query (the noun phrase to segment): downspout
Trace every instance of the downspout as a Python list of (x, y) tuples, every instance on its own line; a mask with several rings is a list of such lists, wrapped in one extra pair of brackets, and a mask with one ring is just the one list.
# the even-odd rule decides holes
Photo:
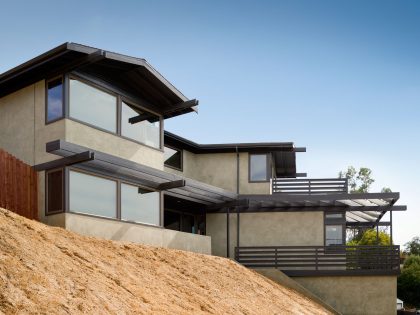
[[(236, 191), (239, 196), (240, 188), (240, 183), (239, 179), (240, 173), (240, 164), (238, 147), (236, 145), (236, 151), (237, 169), (237, 191)], [(239, 249), (240, 243), (240, 211), (239, 207), (236, 207), (237, 215), (237, 242), (236, 247), (238, 247)]]

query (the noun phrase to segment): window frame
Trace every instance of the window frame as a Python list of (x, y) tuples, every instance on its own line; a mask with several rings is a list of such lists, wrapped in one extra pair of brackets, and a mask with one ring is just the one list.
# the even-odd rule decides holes
[[(66, 201), (65, 203), (66, 195), (66, 190), (65, 186), (66, 182), (66, 173), (64, 169), (62, 168), (54, 168), (56, 169), (46, 170), (45, 173), (45, 207), (44, 212), (46, 217), (52, 215), (66, 212)], [(61, 172), (62, 176), (62, 185), (61, 189), (62, 197), (62, 210), (54, 211), (49, 211), (49, 206), (48, 202), (49, 198), (49, 188), (48, 190), (49, 184), (48, 175), (55, 172)]]
[[(75, 73), (70, 72), (65, 74), (50, 78), (51, 79), (46, 80), (45, 89), (45, 125), (64, 119), (68, 119), (87, 126), (132, 142), (158, 151), (163, 152), (164, 146), (164, 120), (163, 115), (151, 110), (140, 104), (141, 100), (135, 100), (110, 87), (106, 87), (101, 84), (101, 82), (93, 79), (83, 77)], [(117, 98), (116, 105), (116, 133), (70, 116), (70, 81), (71, 79), (79, 81), (94, 88), (98, 89)], [(136, 107), (142, 111), (148, 113), (155, 115), (159, 118), (159, 147), (154, 147), (126, 136), (122, 135), (121, 130), (122, 120), (121, 122), (122, 108), (122, 102), (125, 102), (127, 105)], [(62, 78), (63, 91), (62, 95), (63, 101), (63, 114), (60, 118), (47, 122), (48, 90), (48, 83), (60, 77)]]
[[(52, 77), (46, 80), (45, 81), (45, 113), (44, 117), (45, 125), (48, 125), (60, 120), (66, 118), (66, 107), (65, 103), (66, 98), (65, 94), (66, 86), (65, 79), (63, 75), (57, 75), (59, 76)], [(56, 79), (61, 79), (62, 87), (62, 91), (61, 95), (62, 101), (62, 116), (51, 120), (48, 120), (48, 84), (53, 81), (58, 80)]]
[[(106, 175), (89, 170), (84, 169), (74, 166), (68, 166), (64, 168), (65, 181), (64, 186), (64, 205), (65, 209), (64, 212), (69, 213), (74, 213), (79, 215), (83, 215), (105, 219), (146, 226), (158, 228), (163, 228), (163, 207), (164, 209), (163, 200), (163, 196), (162, 192), (143, 185), (140, 185), (134, 182), (116, 177)], [(74, 171), (97, 177), (103, 178), (117, 182), (117, 196), (116, 201), (117, 205), (116, 210), (117, 213), (115, 218), (100, 216), (92, 214), (74, 211), (70, 211), (69, 193), (70, 181), (69, 171)], [(135, 186), (144, 189), (159, 193), (159, 225), (133, 221), (123, 220), (121, 218), (121, 184), (124, 184)]]
[[(163, 220), (162, 211), (163, 204), (162, 201), (162, 192), (159, 191), (151, 188), (140, 185), (124, 180), (118, 180), (118, 194), (117, 199), (119, 200), (118, 205), (118, 220), (123, 221), (121, 222), (134, 223), (149, 226), (157, 227), (161, 227), (162, 225), (162, 218)], [(126, 220), (122, 219), (121, 214), (122, 213), (121, 208), (122, 210), (121, 188), (122, 184), (128, 185), (143, 189), (148, 190), (151, 192), (158, 192), (159, 194), (159, 224), (157, 225), (149, 223), (143, 222), (134, 221)]]
[[(248, 182), (251, 183), (263, 183), (270, 182), (271, 174), (272, 176), (271, 167), (271, 154), (269, 153), (248, 153)], [(266, 157), (266, 179), (264, 180), (252, 180), (251, 177), (251, 156), (253, 156), (254, 155), (265, 155)]]
[[(338, 211), (330, 212), (324, 211), (324, 246), (328, 247), (331, 246), (342, 246), (346, 245), (346, 217), (345, 212)], [(336, 226), (341, 224), (342, 228), (342, 244), (332, 244), (328, 245), (327, 246), (326, 231), (327, 226)], [(328, 213), (329, 214), (340, 214), (343, 216), (340, 218), (327, 218)]]
[(184, 163), (183, 162), (184, 154), (183, 149), (179, 149), (175, 147), (168, 145), (164, 144), (163, 150), (164, 152), (164, 148), (167, 147), (173, 150), (179, 151), (181, 155), (181, 164), (180, 168), (175, 167), (170, 165), (165, 164), (165, 159), (164, 162), (164, 167), (166, 167), (177, 170), (182, 172), (183, 170)]
[[(140, 105), (127, 99), (124, 97), (119, 95), (118, 106), (118, 115), (117, 136), (118, 136), (122, 138), (148, 147), (153, 149), (162, 151), (163, 153), (164, 148), (164, 144), (162, 139), (163, 137), (164, 130), (163, 129), (163, 116), (151, 111), (146, 109)], [(122, 135), (122, 103), (124, 103), (128, 106), (132, 106), (137, 108), (142, 111), (148, 113), (155, 115), (159, 118), (159, 147), (157, 148), (144, 143), (132, 138)]]
[[(120, 121), (119, 123), (120, 118), (119, 113), (120, 113), (119, 106), (119, 95), (114, 92), (109, 91), (98, 85), (89, 81), (70, 74), (68, 77), (68, 85), (67, 101), (68, 115), (66, 118), (99, 130), (115, 135), (119, 135), (119, 129)], [(79, 119), (71, 116), (70, 113), (70, 101), (71, 103), (70, 94), (70, 80), (75, 80), (80, 82), (91, 87), (113, 96), (116, 98), (115, 106), (116, 122), (115, 129), (116, 131), (114, 132), (93, 124)]]

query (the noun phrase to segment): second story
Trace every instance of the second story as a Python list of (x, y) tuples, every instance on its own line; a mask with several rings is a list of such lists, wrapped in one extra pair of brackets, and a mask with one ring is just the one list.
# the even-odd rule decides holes
[(298, 173), (296, 165), (296, 153), (307, 151), (305, 147), (296, 147), (293, 142), (249, 143), (207, 144), (199, 144), (169, 132), (165, 130), (164, 137), (164, 154), (165, 171), (190, 178), (240, 194), (271, 194), (272, 179), (305, 177), (307, 173)]
[(61, 139), (79, 145), (84, 146), (158, 169), (163, 170), (163, 132), (165, 119), (197, 110), (198, 101), (188, 99), (145, 60), (73, 43), (65, 43), (23, 64), (0, 75), (0, 119), (1, 129), (0, 146), (31, 165), (45, 162), (52, 158), (45, 150), (45, 144), (50, 141)]

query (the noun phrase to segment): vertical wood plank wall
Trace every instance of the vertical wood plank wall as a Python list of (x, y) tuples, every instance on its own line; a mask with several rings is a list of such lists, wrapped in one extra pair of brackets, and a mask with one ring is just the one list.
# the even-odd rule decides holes
[(38, 178), (37, 172), (31, 167), (0, 148), (0, 207), (4, 208), (11, 211), (28, 218), (38, 220), (37, 186)]

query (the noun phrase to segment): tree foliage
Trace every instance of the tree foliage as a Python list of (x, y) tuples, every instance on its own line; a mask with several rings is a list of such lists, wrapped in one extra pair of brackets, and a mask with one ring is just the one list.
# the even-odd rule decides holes
[(405, 250), (404, 252), (408, 255), (415, 255), (420, 256), (420, 237), (416, 236), (410, 241), (405, 244)]
[(375, 180), (371, 177), (372, 171), (368, 168), (362, 167), (357, 171), (353, 166), (349, 166), (346, 171), (339, 171), (339, 178), (348, 178), (348, 184), (350, 189), (350, 193), (367, 193), (369, 190), (371, 185)]
[(361, 233), (357, 234), (351, 239), (347, 242), (347, 245), (353, 246), (360, 245), (390, 245), (390, 236), (384, 231), (379, 231), (378, 236), (378, 241), (377, 238), (377, 233), (375, 229), (369, 229)]
[(401, 274), (398, 278), (397, 285), (397, 293), (399, 298), (403, 300), (406, 304), (415, 306), (416, 307), (420, 307), (420, 256), (415, 255), (411, 255), (405, 262)]

